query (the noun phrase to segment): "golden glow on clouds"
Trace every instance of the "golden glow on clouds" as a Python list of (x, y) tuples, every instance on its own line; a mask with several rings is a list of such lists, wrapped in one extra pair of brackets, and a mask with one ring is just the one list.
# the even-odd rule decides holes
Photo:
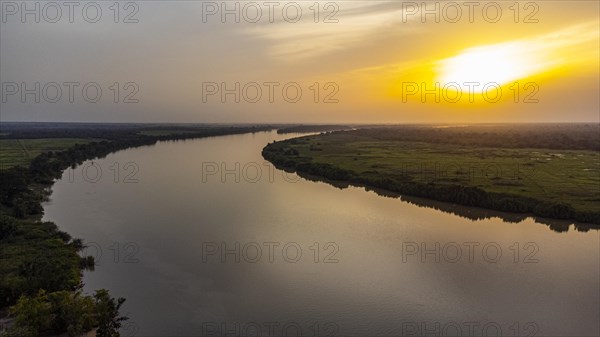
[(503, 85), (516, 80), (524, 78), (541, 71), (547, 66), (541, 62), (539, 56), (528, 52), (527, 48), (521, 43), (504, 44), (471, 48), (457, 56), (439, 61), (439, 81), (441, 86), (445, 86), (451, 83), (461, 87), (466, 90), (465, 83), (476, 83), (480, 84), (474, 89), (481, 91), (482, 85), (494, 83), (499, 85)]
[[(479, 102), (489, 107), (500, 102), (515, 102), (514, 91), (519, 90), (519, 102), (523, 101), (525, 96), (533, 91), (533, 87), (540, 89), (535, 98), (541, 98), (552, 83), (561, 82), (574, 91), (583, 92), (578, 88), (583, 84), (578, 82), (581, 76), (593, 76), (598, 73), (599, 45), (600, 36), (598, 28), (600, 23), (597, 19), (581, 24), (577, 24), (519, 39), (482, 45), (476, 45), (463, 49), (451, 51), (453, 40), (449, 39), (448, 46), (434, 45), (428, 55), (416, 55), (410, 59), (400, 62), (360, 68), (339, 75), (345, 81), (340, 84), (354, 100), (355, 104), (372, 102), (403, 101), (407, 82), (415, 83), (419, 88), (433, 89), (439, 84), (440, 90), (454, 91), (458, 86), (449, 86), (444, 90), (444, 85), (453, 82), (459, 84), (463, 92), (475, 91), (475, 105), (468, 101), (470, 95), (462, 95), (463, 99), (457, 103), (449, 103), (442, 99), (438, 101), (432, 99), (434, 95), (428, 95), (424, 100), (420, 90), (415, 94), (408, 97), (409, 103), (446, 106), (480, 106)], [(481, 92), (492, 90), (497, 86), (485, 86), (490, 83), (496, 83), (503, 88), (502, 100), (491, 105), (482, 98)], [(464, 82), (479, 82), (479, 86), (464, 86)], [(550, 102), (549, 98), (540, 101), (539, 107), (544, 102)], [(490, 36), (489, 41), (499, 40)]]
[[(280, 20), (272, 24), (268, 24), (251, 27), (243, 27), (245, 34), (261, 37), (270, 42), (269, 52), (270, 56), (279, 60), (293, 62), (323, 56), (335, 51), (355, 47), (379, 34), (387, 34), (391, 32), (390, 27), (394, 27), (394, 33), (411, 34), (424, 29), (423, 25), (417, 26), (402, 26), (403, 10), (401, 6), (392, 2), (386, 3), (370, 3), (366, 1), (348, 1), (338, 5), (334, 2), (334, 6), (322, 11), (317, 23), (313, 22), (314, 10), (314, 2), (310, 1), (296, 2), (302, 9), (303, 19), (296, 23), (290, 23)], [(337, 22), (324, 23), (328, 20)], [(334, 12), (333, 8), (337, 8)]]
[(483, 85), (491, 83), (503, 85), (539, 74), (561, 66), (582, 61), (583, 53), (577, 53), (578, 57), (571, 57), (573, 49), (582, 44), (597, 41), (599, 37), (598, 22), (592, 22), (571, 27), (545, 35), (529, 39), (491, 45), (474, 47), (465, 50), (456, 56), (444, 59), (436, 63), (437, 79), (442, 86), (452, 83), (457, 84), (466, 90), (464, 83), (472, 82), (482, 84), (477, 88), (481, 89)]
[[(600, 23), (597, 16), (598, 3), (577, 1), (577, 5), (550, 1), (541, 3), (537, 25), (513, 21), (513, 13), (506, 6), (503, 20), (497, 23), (486, 22), (481, 19), (472, 23), (464, 19), (456, 24), (445, 22), (421, 21), (418, 16), (410, 17), (410, 22), (402, 22), (403, 12), (399, 1), (346, 1), (340, 3), (339, 23), (313, 23), (309, 7), (314, 2), (301, 2), (306, 18), (297, 23), (276, 22), (272, 24), (239, 26), (242, 35), (254, 38), (266, 47), (261, 49), (268, 66), (274, 66), (289, 78), (300, 79), (308, 84), (334, 82), (340, 87), (340, 104), (310, 107), (310, 111), (339, 109), (341, 118), (353, 110), (362, 120), (377, 119), (388, 114), (389, 121), (462, 119), (466, 121), (475, 118), (501, 120), (505, 118), (540, 120), (569, 120), (565, 113), (592, 116), (597, 119), (598, 98), (589, 93), (598, 88), (599, 31)], [(449, 83), (478, 82), (482, 85), (462, 88), (462, 99), (455, 103), (448, 101), (443, 95), (437, 102), (432, 94), (423, 98), (424, 87), (430, 90), (437, 84), (442, 87)], [(486, 100), (481, 96), (484, 90), (494, 97), (494, 87), (484, 86), (495, 82), (502, 88), (501, 100)], [(418, 84), (418, 92), (404, 100), (406, 81)], [(466, 92), (471, 89), (476, 93), (473, 104)], [(535, 100), (536, 104), (522, 104)], [(521, 8), (528, 2), (520, 2)]]

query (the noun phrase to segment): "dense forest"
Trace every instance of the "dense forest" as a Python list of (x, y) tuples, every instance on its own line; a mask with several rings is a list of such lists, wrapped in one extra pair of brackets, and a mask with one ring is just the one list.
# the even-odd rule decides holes
[[(94, 268), (93, 257), (80, 257), (78, 253), (86, 246), (81, 239), (74, 239), (67, 233), (60, 231), (55, 223), (41, 221), (43, 210), (41, 203), (48, 197), (49, 188), (65, 169), (78, 165), (87, 160), (104, 157), (110, 153), (128, 148), (154, 144), (159, 141), (188, 139), (271, 130), (271, 126), (219, 127), (154, 127), (130, 125), (111, 125), (107, 126), (38, 124), (32, 125), (12, 124), (1, 128), (3, 139), (44, 138), (61, 138), (104, 139), (74, 146), (62, 151), (45, 152), (32, 159), (29, 167), (17, 166), (0, 171), (0, 265), (0, 318), (9, 313), (15, 322), (3, 336), (38, 336), (64, 333), (74, 336), (95, 328), (98, 336), (118, 336), (118, 329), (126, 317), (120, 316), (119, 309), (125, 299), (114, 299), (104, 290), (98, 290), (92, 297), (81, 294), (81, 270)], [(148, 135), (141, 132), (157, 132), (157, 135)]]

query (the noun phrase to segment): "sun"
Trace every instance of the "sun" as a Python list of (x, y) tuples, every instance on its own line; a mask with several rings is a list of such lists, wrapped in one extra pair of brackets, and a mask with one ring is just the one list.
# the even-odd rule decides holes
[(545, 66), (524, 43), (506, 43), (502, 44), (477, 47), (468, 49), (456, 56), (442, 60), (437, 63), (438, 82), (442, 86), (451, 84), (455, 87), (459, 87), (466, 92), (470, 86), (476, 92), (481, 92), (487, 83), (501, 86), (532, 75), (543, 70)]

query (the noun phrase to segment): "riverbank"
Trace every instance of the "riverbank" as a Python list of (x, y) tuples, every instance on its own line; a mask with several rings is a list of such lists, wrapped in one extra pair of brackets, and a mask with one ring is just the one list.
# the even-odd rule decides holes
[[(85, 247), (84, 240), (73, 238), (67, 233), (59, 230), (56, 224), (41, 220), (43, 213), (42, 202), (46, 199), (55, 180), (61, 177), (64, 170), (92, 159), (100, 158), (117, 151), (140, 146), (152, 145), (159, 141), (192, 139), (272, 130), (271, 126), (217, 127), (179, 127), (175, 128), (136, 126), (97, 128), (90, 126), (48, 127), (33, 133), (28, 127), (7, 127), (2, 126), (2, 141), (8, 140), (35, 139), (56, 145), (58, 140), (67, 138), (71, 140), (65, 148), (54, 147), (30, 159), (30, 163), (16, 165), (0, 170), (0, 181), (3, 188), (0, 197), (0, 272), (0, 312), (5, 312), (8, 307), (14, 305), (15, 327), (19, 333), (26, 331), (32, 335), (59, 334), (73, 328), (82, 333), (99, 324), (100, 316), (113, 320), (119, 319), (118, 308), (124, 299), (115, 300), (103, 293), (101, 297), (83, 296), (80, 292), (82, 271), (94, 268), (94, 260), (90, 257), (80, 257), (78, 253)], [(62, 317), (66, 305), (80, 314), (67, 317)], [(112, 308), (109, 314), (97, 311)], [(39, 310), (38, 305), (46, 309)]]
[[(311, 322), (334, 322), (339, 325), (338, 335), (384, 335), (401, 328), (393, 318), (399, 314), (429, 321), (443, 320), (461, 322), (468, 316), (471, 321), (488, 322), (491, 316), (505, 331), (520, 316), (539, 323), (541, 334), (594, 335), (596, 331), (597, 302), (593, 295), (597, 288), (598, 234), (592, 230), (586, 233), (570, 229), (560, 234), (529, 218), (516, 223), (505, 223), (492, 212), (471, 214), (475, 221), (422, 205), (378, 196), (361, 188), (338, 189), (326, 184), (312, 182), (276, 169), (262, 158), (261, 151), (267, 144), (301, 135), (280, 135), (273, 131), (259, 133), (175, 142), (169, 141), (150, 146), (121, 151), (93, 162), (108, 174), (95, 183), (84, 182), (82, 174), (89, 161), (63, 176), (54, 184), (50, 202), (44, 204), (45, 220), (57, 222), (61, 228), (77, 237), (90, 238), (102, 252), (96, 271), (84, 273), (85, 292), (107, 286), (113, 295), (128, 298), (122, 309), (131, 317), (125, 324), (137, 324), (139, 336), (197, 335), (207, 323), (230, 328), (253, 322), (279, 322), (280, 329), (288, 322), (300, 322), (304, 334), (312, 334)], [(139, 166), (138, 183), (115, 183), (112, 173), (106, 169), (116, 163), (134, 162)], [(429, 250), (439, 241), (441, 263), (430, 253), (424, 265), (418, 253), (403, 263), (402, 250), (406, 242), (424, 243)], [(466, 298), (463, 284), (459, 282), (442, 296), (433, 291), (461, 279), (476, 279), (480, 284)], [(445, 262), (441, 249), (454, 241), (463, 247), (461, 259), (456, 263)], [(490, 264), (482, 259), (483, 248), (489, 241), (502, 247), (500, 262)], [(301, 245), (302, 255), (297, 263), (285, 260), (296, 257), (294, 246), (283, 256), (283, 247), (288, 243)], [(203, 180), (203, 163), (217, 163), (219, 171)], [(239, 242), (239, 264), (233, 254), (221, 260), (222, 242), (230, 252), (235, 246)], [(479, 242), (474, 261), (470, 262), (466, 242)], [(209, 256), (199, 247), (210, 241), (220, 249)], [(519, 263), (514, 263), (514, 250), (509, 247), (519, 241)], [(539, 253), (522, 248), (527, 242), (535, 242)], [(262, 258), (255, 260), (254, 242), (262, 248)], [(523, 264), (530, 254), (539, 260), (539, 264)], [(580, 327), (577, 331), (560, 323), (566, 319)], [(275, 243), (272, 260), (264, 243)], [(490, 288), (497, 304), (489, 311)], [(261, 167), (262, 179), (250, 169), (257, 164)], [(551, 288), (538, 286), (548, 279), (554, 280)], [(222, 180), (223, 167), (236, 174), (230, 173)], [(120, 252), (118, 262), (114, 254), (115, 242)], [(482, 210), (442, 203), (470, 211)], [(391, 293), (410, 294), (410, 300), (403, 295), (389, 297)], [(319, 243), (317, 264), (315, 258), (315, 242)], [(550, 309), (553, 303), (565, 303), (559, 308)], [(323, 263), (335, 258), (340, 263)], [(168, 312), (148, 308), (169, 308)], [(514, 303), (520, 303), (517, 313), (514, 309)], [(424, 314), (422, 307), (433, 308)], [(489, 256), (495, 257), (493, 246)]]
[[(334, 181), (345, 181), (358, 186), (367, 186), (401, 194), (506, 212), (527, 213), (546, 218), (571, 220), (600, 225), (600, 185), (598, 152), (592, 150), (595, 144), (587, 127), (559, 126), (550, 128), (546, 125), (537, 128), (529, 125), (521, 128), (521, 138), (514, 136), (514, 128), (464, 130), (461, 137), (457, 137), (457, 131), (436, 130), (431, 133), (431, 128), (404, 127), (337, 132), (298, 138), (270, 144), (263, 149), (263, 157), (279, 167), (298, 172), (317, 176)], [(566, 130), (572, 134), (573, 141), (565, 140), (557, 144), (561, 149), (546, 148), (554, 143), (539, 138), (539, 134), (559, 138)], [(501, 147), (503, 138), (519, 140)], [(474, 145), (468, 146), (460, 143), (470, 139)], [(490, 132), (496, 132), (495, 137), (489, 137)], [(476, 146), (486, 140), (486, 146)]]

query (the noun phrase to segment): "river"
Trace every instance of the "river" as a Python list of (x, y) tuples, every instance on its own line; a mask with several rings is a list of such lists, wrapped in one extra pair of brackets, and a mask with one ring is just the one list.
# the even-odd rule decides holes
[(44, 204), (45, 220), (55, 221), (61, 229), (89, 243), (85, 254), (96, 256), (96, 270), (84, 273), (85, 291), (104, 288), (127, 299), (122, 311), (130, 317), (123, 329), (123, 336), (258, 336), (417, 336), (421, 335), (590, 336), (600, 335), (600, 235), (598, 230), (557, 232), (530, 218), (514, 223), (495, 217), (476, 220), (420, 204), (382, 196), (358, 187), (340, 188), (275, 169), (261, 157), (261, 150), (267, 143), (298, 135), (278, 135), (276, 131), (169, 142), (117, 152), (65, 172), (55, 185), (49, 201)]

